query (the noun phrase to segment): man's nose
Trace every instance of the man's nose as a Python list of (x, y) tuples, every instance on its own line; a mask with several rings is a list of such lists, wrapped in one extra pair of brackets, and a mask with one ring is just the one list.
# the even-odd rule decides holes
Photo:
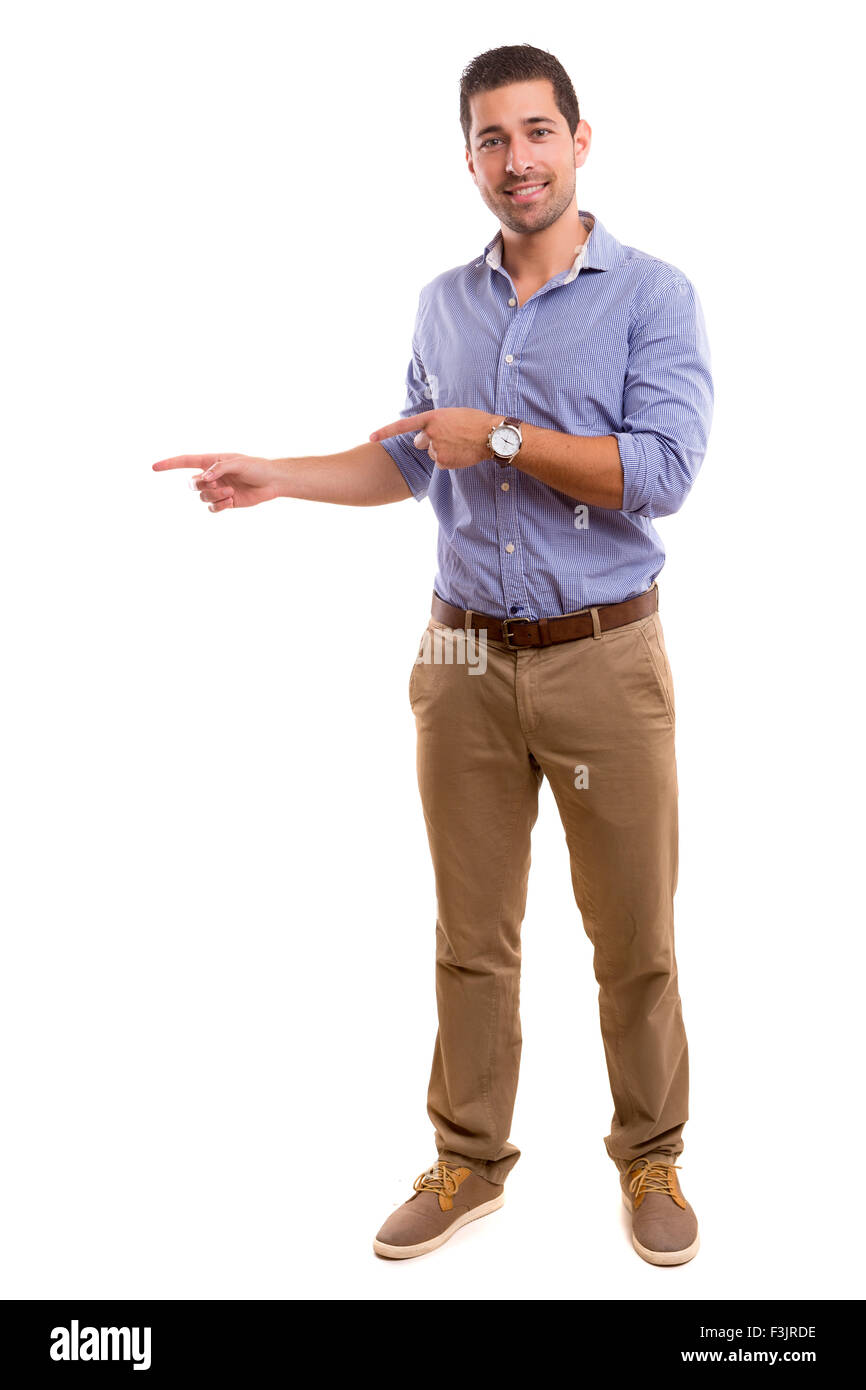
[(507, 165), (507, 171), (520, 175), (524, 173), (527, 169), (532, 167), (531, 160), (531, 148), (519, 142), (512, 142)]

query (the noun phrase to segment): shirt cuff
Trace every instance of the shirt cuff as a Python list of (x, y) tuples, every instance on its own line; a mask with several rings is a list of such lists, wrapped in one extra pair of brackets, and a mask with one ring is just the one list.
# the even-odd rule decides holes
[(391, 436), (378, 442), (384, 447), (394, 461), (411, 490), (416, 501), (421, 502), (427, 495), (433, 465), (427, 454), (416, 448), (412, 442), (418, 431), (410, 431), (403, 435)]
[(638, 513), (646, 508), (651, 496), (651, 483), (645, 453), (636, 441), (632, 432), (613, 433), (617, 441), (623, 472), (623, 498), (621, 510), (625, 512)]

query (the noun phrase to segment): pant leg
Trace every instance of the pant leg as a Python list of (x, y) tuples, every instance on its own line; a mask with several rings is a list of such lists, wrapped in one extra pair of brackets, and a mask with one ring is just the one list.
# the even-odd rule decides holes
[(673, 903), (678, 874), (678, 790), (675, 751), (675, 713), (673, 683), (657, 614), (595, 637), (540, 650), (525, 702), (533, 720), (527, 728), (529, 744), (551, 785), (567, 837), (575, 897), (594, 950), (593, 963), (599, 986), (600, 1021), (614, 1108), (610, 1131), (604, 1141), (609, 1156), (622, 1171), (635, 1156), (677, 1156), (683, 1151), (682, 1129), (688, 1117), (689, 1064), (675, 959)]
[[(500, 1184), (520, 1158), (520, 1149), (509, 1141), (522, 1045), (519, 1006), (522, 924), (527, 897), (531, 830), (537, 816), (541, 771), (526, 746), (515, 705), (515, 656), (496, 643), (477, 645), (476, 654), (484, 656), (484, 665), (430, 660), (415, 664), (410, 682), (410, 697), (417, 727), (417, 773), (435, 877), (437, 899), (435, 975), (438, 1021), (427, 1103), (439, 1155)], [(428, 632), (441, 632), (457, 657), (461, 645), (446, 626), (431, 620)]]

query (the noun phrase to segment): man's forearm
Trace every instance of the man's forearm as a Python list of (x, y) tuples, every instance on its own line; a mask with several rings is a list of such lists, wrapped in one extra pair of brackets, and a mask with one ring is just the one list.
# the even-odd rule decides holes
[(274, 485), (279, 496), (347, 505), (370, 506), (400, 501), (412, 495), (409, 487), (387, 450), (378, 442), (364, 444), (344, 452), (318, 457), (285, 458), (272, 460), (276, 473)]
[(513, 466), (579, 501), (604, 508), (621, 509), (623, 501), (624, 476), (617, 442), (614, 436), (575, 436), (522, 423), (521, 430), (524, 441)]

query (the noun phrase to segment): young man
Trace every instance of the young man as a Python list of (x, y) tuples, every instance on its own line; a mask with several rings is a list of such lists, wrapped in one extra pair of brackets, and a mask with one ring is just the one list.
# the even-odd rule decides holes
[(691, 282), (673, 265), (618, 242), (595, 215), (576, 206), (575, 172), (588, 158), (592, 134), (561, 64), (546, 51), (517, 44), (481, 53), (461, 75), (460, 110), (469, 174), (501, 226), (480, 257), (440, 274), (420, 291), (403, 413), (357, 448), (322, 458), (267, 460), (235, 455), (184, 456), (160, 461), (153, 468), (204, 467), (191, 483), (214, 512), (285, 496), (361, 506), (429, 496), (440, 523), (432, 612), (408, 686), (418, 731), (418, 778), (436, 880), (436, 984), (439, 1024), (427, 1097), (438, 1157), (375, 1236), (374, 1251), (387, 1258), (409, 1258), (439, 1247), (463, 1225), (502, 1206), (505, 1181), (521, 1152), (509, 1139), (522, 1043), (519, 1014), (520, 940), (540, 783), (548, 777), (565, 828), (575, 897), (593, 947), (603, 1041), (615, 1109), (605, 1147), (617, 1168), (638, 1254), (657, 1266), (686, 1262), (699, 1249), (697, 1221), (676, 1177), (688, 1112), (688, 1050), (678, 989), (673, 907), (679, 860), (674, 688), (658, 611), (658, 585), (665, 552), (652, 522), (681, 508), (705, 455), (713, 405), (710, 356), (701, 306)]

